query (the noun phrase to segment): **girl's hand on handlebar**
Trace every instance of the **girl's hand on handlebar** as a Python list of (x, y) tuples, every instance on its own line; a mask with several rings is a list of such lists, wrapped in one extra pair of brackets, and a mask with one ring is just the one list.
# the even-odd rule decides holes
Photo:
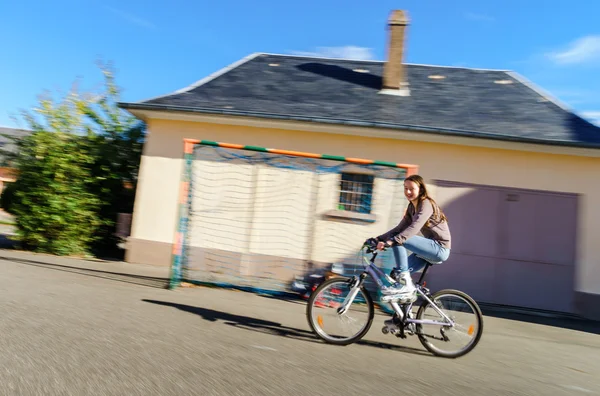
[(380, 241), (381, 242), (378, 242), (377, 246), (377, 250), (383, 250), (386, 244), (384, 242)]

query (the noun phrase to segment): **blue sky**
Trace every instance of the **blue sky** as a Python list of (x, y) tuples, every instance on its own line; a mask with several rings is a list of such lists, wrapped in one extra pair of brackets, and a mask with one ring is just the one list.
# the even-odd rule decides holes
[(170, 1), (111, 0), (0, 1), (0, 42), (3, 56), (0, 62), (0, 125), (16, 127), (10, 116), (37, 104), (37, 95), (46, 90), (65, 93), (78, 78), (82, 90), (100, 89), (102, 78), (95, 61), (102, 59), (113, 63), (117, 71), (117, 82), (124, 90), (123, 101), (137, 101), (168, 93), (188, 85), (251, 53), (260, 52), (289, 54), (306, 53), (334, 56), (384, 60), (386, 40), (385, 23), (391, 9), (406, 9), (412, 19), (408, 34), (406, 61), (412, 63), (515, 70), (557, 97), (586, 118), (600, 122), (600, 29), (600, 1), (516, 0), (409, 0), (405, 1), (307, 0), (300, 2), (263, 0), (240, 1), (174, 0)]

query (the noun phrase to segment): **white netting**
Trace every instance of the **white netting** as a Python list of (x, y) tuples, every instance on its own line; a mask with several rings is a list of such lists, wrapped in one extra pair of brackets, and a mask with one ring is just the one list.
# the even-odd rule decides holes
[[(224, 148), (199, 144), (195, 146), (190, 172), (190, 185), (187, 210), (187, 231), (184, 238), (183, 280), (231, 285), (269, 291), (293, 291), (295, 279), (300, 279), (320, 269), (342, 268), (345, 273), (354, 272), (361, 265), (357, 253), (366, 238), (380, 234), (397, 224), (404, 212), (407, 203), (402, 192), (406, 169), (380, 165), (361, 165), (349, 162), (274, 154), (266, 152)], [(384, 266), (391, 268), (391, 254), (384, 253), (382, 257)]]

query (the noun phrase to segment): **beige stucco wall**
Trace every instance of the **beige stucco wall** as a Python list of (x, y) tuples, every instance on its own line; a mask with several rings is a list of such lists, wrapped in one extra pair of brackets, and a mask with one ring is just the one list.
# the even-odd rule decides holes
[[(600, 238), (597, 223), (600, 219), (600, 185), (597, 181), (600, 174), (600, 158), (516, 151), (507, 149), (472, 147), (447, 144), (354, 136), (346, 136), (333, 134), (256, 128), (164, 120), (150, 120), (148, 124), (149, 138), (144, 148), (131, 237), (140, 240), (172, 243), (176, 227), (177, 204), (182, 163), (183, 138), (192, 138), (285, 149), (417, 164), (420, 168), (419, 173), (429, 180), (437, 179), (461, 182), (573, 193), (581, 194), (578, 224), (579, 243), (577, 249), (578, 260), (576, 290), (600, 295), (600, 255), (596, 253), (595, 244)], [(386, 231), (390, 224), (381, 222), (375, 224), (373, 231)]]

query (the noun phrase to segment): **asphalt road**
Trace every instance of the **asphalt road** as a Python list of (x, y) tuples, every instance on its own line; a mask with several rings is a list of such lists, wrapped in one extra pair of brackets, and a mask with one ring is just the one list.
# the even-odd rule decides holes
[(241, 292), (204, 288), (183, 288), (173, 291), (162, 289), (163, 282), (155, 277), (136, 275), (135, 267), (118, 267), (96, 263), (62, 262), (58, 259), (43, 260), (35, 256), (17, 260), (0, 253), (0, 395), (382, 395), (386, 394), (453, 395), (600, 395), (600, 326), (570, 321), (548, 321), (544, 324), (486, 316), (485, 331), (480, 345), (469, 355), (453, 360), (434, 357), (423, 349), (416, 338), (401, 340), (380, 333), (383, 317), (379, 316), (362, 344), (343, 347), (324, 345), (311, 334), (304, 313), (304, 302), (279, 300)]

